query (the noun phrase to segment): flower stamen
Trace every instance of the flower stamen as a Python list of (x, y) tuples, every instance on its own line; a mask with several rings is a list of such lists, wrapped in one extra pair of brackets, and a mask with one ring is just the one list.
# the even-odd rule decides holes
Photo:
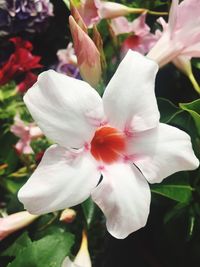
[(96, 160), (105, 162), (105, 163), (109, 164), (117, 160), (120, 156), (125, 150), (126, 145), (125, 138), (124, 134), (120, 132), (116, 129), (111, 127), (105, 126), (97, 129), (93, 138), (91, 142), (91, 153)]

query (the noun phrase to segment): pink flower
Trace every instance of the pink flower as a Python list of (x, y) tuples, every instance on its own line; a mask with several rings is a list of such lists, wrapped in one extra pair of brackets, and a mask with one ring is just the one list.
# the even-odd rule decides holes
[(102, 19), (109, 19), (130, 14), (130, 13), (134, 13), (136, 14), (141, 13), (145, 11), (145, 9), (133, 8), (128, 7), (124, 5), (118, 3), (106, 1), (96, 0), (81, 0), (79, 6), (78, 4), (77, 8), (81, 16), (87, 27), (91, 27)]
[(86, 231), (83, 231), (82, 236), (82, 240), (80, 248), (73, 262), (67, 257), (65, 258), (62, 264), (62, 267), (92, 267), (92, 265), (88, 249), (88, 245), (87, 236), (85, 232)]
[(33, 222), (33, 221), (39, 217), (38, 215), (33, 215), (29, 213), (26, 211), (21, 211), (23, 212), (19, 212), (6, 216), (8, 217), (0, 218), (0, 240), (2, 240), (11, 234), (27, 226)]
[(115, 35), (118, 35), (126, 33), (130, 33), (133, 35), (131, 35), (123, 42), (121, 51), (123, 56), (126, 54), (129, 49), (145, 54), (149, 51), (151, 47), (155, 44), (158, 39), (158, 37), (150, 32), (150, 28), (149, 27), (145, 22), (146, 18), (146, 14), (142, 14), (136, 19), (131, 22), (130, 22), (124, 17), (120, 17), (112, 20), (111, 22), (111, 26)]
[[(159, 122), (159, 113), (154, 91), (155, 76), (158, 69), (157, 64), (136, 52), (130, 50), (122, 61), (107, 87), (102, 98), (98, 94), (90, 85), (85, 82), (52, 71), (48, 71), (41, 74), (36, 84), (26, 93), (24, 100), (31, 114), (46, 136), (57, 143), (48, 148), (41, 162), (28, 181), (20, 190), (18, 196), (29, 212), (36, 214), (46, 213), (76, 205), (87, 199), (89, 195), (105, 214), (107, 221), (107, 229), (115, 238), (123, 238), (145, 225), (148, 217), (150, 204), (150, 189), (148, 183), (157, 183), (173, 173), (182, 170), (192, 170), (198, 167), (199, 163), (192, 149), (190, 138), (185, 132), (173, 127)], [(104, 178), (99, 184), (100, 176)]]
[(94, 87), (98, 84), (101, 78), (101, 65), (100, 54), (97, 48), (92, 40), (81, 28), (76, 22), (72, 16), (69, 17), (70, 30), (72, 35), (74, 46), (75, 51), (81, 76), (87, 82)]
[(200, 4), (199, 0), (185, 0), (178, 4), (179, 0), (173, 0), (169, 16), (168, 25), (162, 18), (160, 21), (163, 26), (163, 32), (160, 39), (158, 41), (148, 54), (148, 57), (156, 61), (159, 65), (161, 67), (168, 63), (174, 59), (179, 56), (196, 57), (200, 57)]
[(39, 127), (32, 123), (28, 125), (25, 124), (19, 117), (20, 116), (15, 116), (14, 123), (11, 127), (11, 132), (20, 138), (15, 147), (16, 150), (19, 155), (24, 154), (29, 154), (33, 153), (33, 151), (30, 144), (31, 144), (31, 141), (38, 138), (43, 136), (43, 134), (40, 129)]

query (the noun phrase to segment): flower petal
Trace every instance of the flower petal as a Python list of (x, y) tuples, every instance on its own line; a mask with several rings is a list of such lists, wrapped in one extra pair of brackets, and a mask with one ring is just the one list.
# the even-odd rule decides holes
[(155, 76), (158, 69), (157, 64), (141, 55), (138, 53), (129, 50), (107, 87), (103, 97), (105, 112), (111, 125), (122, 130), (128, 129), (130, 131), (137, 131), (146, 130), (157, 126), (159, 119), (159, 113), (154, 91), (154, 86)]
[(137, 230), (145, 225), (146, 223), (149, 212), (150, 200), (150, 190), (147, 182), (137, 168), (128, 164), (120, 163), (106, 166), (102, 172), (103, 176), (103, 179), (99, 185), (93, 190), (92, 194), (92, 198), (101, 209), (104, 213), (107, 219), (107, 228), (110, 233), (115, 237), (120, 239), (127, 237), (131, 233)]
[(24, 98), (24, 100), (31, 114), (42, 130), (47, 137), (53, 140), (60, 145), (65, 147), (80, 148), (86, 142), (92, 138), (94, 131), (100, 124), (103, 118), (103, 107), (101, 98), (95, 90), (86, 83), (82, 81), (74, 79), (65, 75), (57, 73), (51, 70), (40, 74), (38, 81), (31, 89), (30, 88)]
[(175, 127), (160, 123), (158, 128), (143, 132), (144, 133), (139, 133), (132, 137), (132, 139), (128, 146), (133, 156), (133, 161), (142, 172), (146, 178), (150, 183), (157, 183), (162, 181), (163, 179), (172, 174), (179, 171), (190, 170), (196, 169), (199, 165), (199, 161), (194, 154), (192, 147), (191, 142), (189, 135)]
[(69, 257), (66, 257), (63, 262), (61, 267), (79, 267), (79, 266), (75, 264), (75, 263), (71, 261)]
[(45, 153), (40, 164), (24, 186), (20, 190), (18, 194), (19, 199), (30, 213), (37, 214), (46, 213), (76, 205), (88, 198), (92, 189), (97, 185), (100, 175), (97, 169), (95, 162), (89, 154), (90, 153), (83, 152), (77, 155), (57, 145), (52, 145)]

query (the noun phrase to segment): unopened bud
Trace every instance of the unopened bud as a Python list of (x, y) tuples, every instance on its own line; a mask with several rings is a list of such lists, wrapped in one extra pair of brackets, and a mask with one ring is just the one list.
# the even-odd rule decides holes
[(60, 216), (60, 219), (58, 220), (65, 222), (65, 223), (69, 223), (73, 222), (76, 216), (76, 211), (72, 209), (66, 208), (68, 209), (63, 210)]
[(75, 52), (78, 61), (78, 65), (82, 78), (92, 86), (95, 87), (97, 86), (101, 78), (101, 65), (100, 54), (97, 48), (92, 40), (81, 28), (76, 22), (72, 16), (70, 16), (69, 19), (70, 28), (73, 40)]
[(147, 11), (146, 9), (142, 8), (134, 8), (128, 7), (124, 5), (118, 3), (106, 1), (99, 1), (99, 3), (97, 4), (99, 16), (102, 18), (106, 19), (110, 19), (115, 18), (121, 16), (125, 16), (132, 13), (133, 14), (140, 14)]

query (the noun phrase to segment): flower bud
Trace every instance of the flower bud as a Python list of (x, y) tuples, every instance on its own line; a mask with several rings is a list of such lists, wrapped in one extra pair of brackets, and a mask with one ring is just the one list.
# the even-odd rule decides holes
[(72, 209), (66, 208), (68, 209), (63, 210), (60, 216), (60, 219), (58, 220), (65, 222), (65, 223), (69, 223), (73, 222), (76, 216), (76, 211)]
[(75, 52), (77, 57), (79, 69), (80, 69), (80, 73), (83, 79), (84, 80), (94, 87), (99, 83), (101, 76), (101, 67), (100, 54), (97, 48), (92, 40), (81, 28), (76, 22), (72, 16), (70, 16), (69, 19), (70, 28), (73, 40)]
[(6, 216), (8, 217), (0, 218), (0, 240), (2, 240), (8, 236), (16, 231), (21, 229), (27, 226), (33, 222), (33, 221), (39, 217), (39, 215), (33, 215), (26, 211), (21, 211), (23, 212), (19, 212)]
[(122, 16), (125, 16), (131, 13), (136, 14), (140, 14), (148, 10), (141, 8), (134, 8), (128, 7), (124, 5), (117, 3), (113, 2), (101, 1), (97, 2), (98, 12), (100, 17), (106, 19), (110, 19)]

